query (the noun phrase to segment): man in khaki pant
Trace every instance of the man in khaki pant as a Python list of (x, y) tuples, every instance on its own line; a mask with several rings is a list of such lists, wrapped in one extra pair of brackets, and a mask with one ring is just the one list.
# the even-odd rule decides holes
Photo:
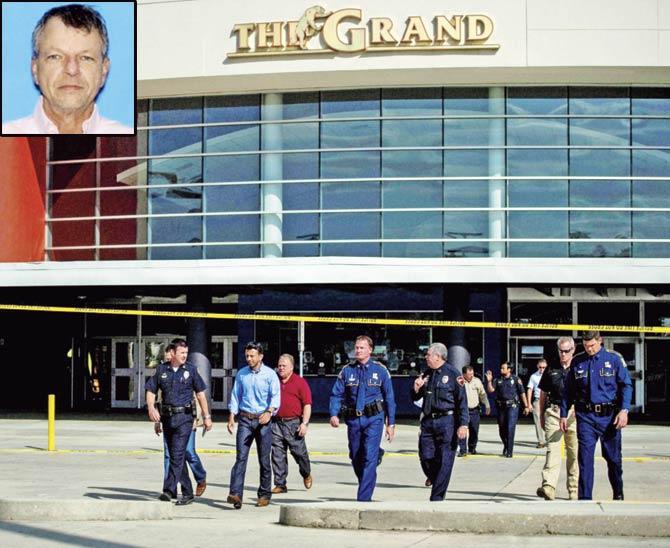
[[(560, 407), (564, 378), (570, 366), (575, 349), (575, 343), (572, 337), (560, 337), (557, 342), (560, 365), (546, 368), (539, 385), (541, 390), (540, 399), (541, 421), (546, 436), (547, 450), (545, 463), (542, 473), (542, 486), (537, 489), (537, 495), (547, 500), (554, 500), (560, 471), (561, 459), (561, 440), (564, 435), (560, 428)], [(576, 422), (574, 408), (570, 408), (568, 418), (568, 429), (565, 433), (567, 487), (570, 500), (577, 500), (578, 476)]]

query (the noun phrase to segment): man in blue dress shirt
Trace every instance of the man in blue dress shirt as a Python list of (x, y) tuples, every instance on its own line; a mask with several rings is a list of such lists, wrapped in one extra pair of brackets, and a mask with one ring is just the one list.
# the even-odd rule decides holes
[(381, 438), (386, 424), (386, 437), (391, 442), (395, 435), (395, 415), (396, 407), (390, 373), (386, 367), (370, 359), (373, 348), (373, 340), (367, 336), (360, 336), (356, 338), (354, 350), (356, 361), (342, 369), (333, 387), (329, 405), (331, 426), (339, 427), (339, 413), (347, 423), (349, 454), (359, 485), (357, 496), (357, 501), (371, 501), (377, 476), (376, 469), (378, 462)]
[(251, 443), (256, 442), (260, 469), (260, 485), (257, 492), (258, 498), (256, 506), (263, 507), (269, 504), (271, 497), (272, 480), (271, 459), (272, 435), (271, 420), (280, 405), (280, 387), (279, 380), (274, 370), (263, 364), (263, 346), (256, 342), (249, 342), (245, 347), (245, 356), (248, 366), (241, 369), (237, 373), (231, 394), (229, 406), (230, 413), (227, 427), (230, 434), (234, 431), (236, 414), (239, 425), (236, 438), (236, 461), (231, 471), (230, 490), (227, 500), (236, 509), (241, 509), (244, 489), (244, 480)]
[(602, 340), (599, 331), (588, 331), (582, 336), (585, 352), (574, 357), (565, 379), (560, 415), (560, 426), (562, 431), (566, 433), (568, 411), (574, 403), (577, 425), (579, 478), (578, 483), (578, 500), (592, 500), (593, 480), (595, 443), (600, 439), (603, 456), (607, 463), (608, 477), (613, 490), (613, 500), (624, 500), (621, 443), (621, 430), (627, 426), (632, 392), (632, 384), (625, 361), (619, 353), (607, 351), (602, 345)]

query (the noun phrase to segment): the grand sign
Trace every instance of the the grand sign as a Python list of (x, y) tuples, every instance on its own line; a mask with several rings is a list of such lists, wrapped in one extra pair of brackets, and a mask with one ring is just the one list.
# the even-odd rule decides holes
[(236, 24), (231, 33), (236, 37), (237, 47), (235, 52), (228, 54), (229, 58), (287, 55), (300, 55), (334, 53), (442, 51), (497, 50), (500, 45), (488, 43), (494, 29), (493, 21), (488, 16), (479, 14), (437, 15), (429, 23), (419, 16), (408, 16), (402, 28), (395, 28), (392, 20), (387, 17), (374, 17), (364, 23), (362, 10), (355, 8), (328, 11), (320, 5), (309, 7), (297, 21), (280, 21)]

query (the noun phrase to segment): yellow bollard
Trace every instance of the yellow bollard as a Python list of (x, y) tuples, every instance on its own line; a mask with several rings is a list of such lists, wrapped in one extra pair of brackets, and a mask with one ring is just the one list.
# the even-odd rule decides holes
[(55, 395), (51, 393), (48, 397), (48, 451), (56, 451), (55, 440)]

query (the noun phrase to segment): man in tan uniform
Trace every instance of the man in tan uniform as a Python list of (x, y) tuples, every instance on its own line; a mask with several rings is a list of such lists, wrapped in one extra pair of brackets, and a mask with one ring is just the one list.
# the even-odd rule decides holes
[(465, 456), (469, 453), (473, 455), (477, 453), (476, 449), (480, 419), (480, 406), (484, 404), (486, 416), (490, 414), (491, 408), (483, 385), (480, 379), (474, 376), (474, 371), (472, 366), (467, 365), (462, 368), (464, 383), (469, 411), (469, 419), (467, 444), (466, 448), (466, 438), (459, 439), (459, 457)]
[[(541, 421), (546, 436), (547, 450), (545, 463), (542, 473), (542, 486), (537, 489), (537, 495), (547, 500), (554, 500), (561, 464), (561, 441), (563, 434), (560, 428), (560, 405), (564, 379), (570, 366), (575, 349), (575, 343), (572, 337), (560, 337), (557, 342), (559, 357), (559, 365), (546, 368), (539, 385), (541, 390), (540, 399)], [(577, 449), (578, 445), (574, 407), (569, 410), (568, 421), (568, 429), (565, 433), (567, 487), (570, 500), (577, 500), (578, 476)]]

